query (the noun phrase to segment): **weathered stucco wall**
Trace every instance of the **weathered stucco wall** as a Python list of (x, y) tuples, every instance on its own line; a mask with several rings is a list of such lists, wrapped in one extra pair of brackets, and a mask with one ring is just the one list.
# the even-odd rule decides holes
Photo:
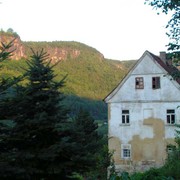
[[(178, 119), (180, 114), (178, 108), (177, 110), (178, 103), (171, 103), (128, 103), (124, 104), (116, 103), (112, 103), (109, 107), (109, 149), (114, 152), (114, 156), (115, 164), (122, 168), (121, 164), (126, 166), (122, 166), (127, 170), (131, 169), (132, 170), (143, 170), (151, 166), (160, 166), (164, 163), (167, 154), (166, 149), (167, 145), (171, 143), (172, 144), (174, 143), (175, 131), (175, 126), (169, 125), (166, 124), (166, 109), (176, 109), (176, 113), (177, 123), (179, 123)], [(121, 157), (121, 144), (131, 144), (131, 152), (132, 152), (130, 160), (123, 160)], [(130, 109), (130, 125), (121, 125), (121, 109)], [(143, 112), (147, 110), (152, 110), (152, 114), (148, 113), (153, 117), (143, 117), (148, 115)], [(128, 163), (131, 167), (127, 166)]]
[[(167, 110), (171, 109), (175, 110), (176, 122), (180, 124), (180, 108), (176, 108), (180, 105), (180, 87), (178, 83), (172, 79), (172, 78), (153, 58), (149, 53), (145, 53), (135, 66), (111, 94), (105, 99), (108, 104), (108, 120), (109, 149), (114, 151), (114, 159), (117, 171), (127, 170), (125, 171), (145, 170), (150, 167), (163, 165), (167, 156), (167, 145), (174, 144), (175, 130), (175, 126), (167, 123)], [(121, 146), (122, 144), (127, 145), (129, 144), (131, 149), (131, 154), (130, 158), (122, 158)], [(144, 89), (135, 89), (135, 77), (143, 77)], [(122, 110), (129, 110), (129, 124), (122, 123)], [(154, 89), (152, 87), (152, 77), (160, 77), (160, 88)]]
[[(157, 101), (161, 102), (166, 101), (171, 101), (180, 102), (180, 91), (179, 86), (176, 81), (172, 80), (172, 77), (165, 72), (159, 65), (148, 56), (146, 56), (136, 68), (132, 70), (132, 72), (124, 80), (119, 87), (117, 92), (115, 94), (109, 101), (109, 103), (112, 102), (122, 102), (143, 101)], [(135, 89), (135, 77), (143, 77), (144, 79), (144, 89)], [(152, 89), (152, 77), (155, 76), (159, 76), (160, 78), (160, 88), (156, 90)]]

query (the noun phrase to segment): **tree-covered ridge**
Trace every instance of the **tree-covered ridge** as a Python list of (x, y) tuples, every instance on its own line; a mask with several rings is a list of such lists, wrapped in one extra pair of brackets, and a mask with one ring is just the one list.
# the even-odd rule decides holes
[[(64, 92), (68, 94), (75, 94), (81, 97), (89, 98), (94, 99), (103, 99), (111, 89), (113, 89), (126, 73), (128, 69), (125, 67), (124, 63), (118, 62), (118, 63), (108, 60), (100, 61), (96, 61), (96, 59), (82, 59), (78, 58), (75, 60), (71, 58), (65, 61), (61, 61), (55, 68), (56, 78), (58, 79), (65, 75), (67, 75), (66, 87), (64, 88)], [(22, 73), (26, 67), (26, 63), (24, 59), (17, 61), (10, 60), (2, 63), (1, 68), (0, 75), (4, 77), (16, 76)]]
[[(107, 115), (107, 108), (103, 100), (106, 95), (118, 84), (127, 71), (127, 69), (120, 69), (115, 62), (109, 60), (101, 61), (96, 62), (95, 60), (90, 61), (77, 59), (78, 60), (69, 59), (65, 61), (61, 61), (58, 65), (54, 67), (54, 70), (56, 75), (55, 79), (60, 80), (63, 76), (67, 75), (65, 86), (62, 89), (67, 96), (66, 103), (72, 107), (72, 114), (82, 107), (89, 110), (93, 115), (94, 118), (99, 119), (106, 119)], [(16, 77), (23, 74), (23, 73), (27, 67), (26, 62), (24, 59), (17, 61), (10, 60), (1, 63), (1, 67), (0, 76), (5, 78), (12, 77)], [(25, 79), (22, 83), (26, 83)]]
[[(130, 67), (128, 62), (124, 62), (116, 61), (105, 59), (101, 53), (94, 48), (88, 46), (84, 44), (77, 42), (53, 41), (55, 42), (21, 42), (24, 48), (23, 51), (25, 51), (23, 54), (28, 57), (32, 54), (31, 49), (37, 51), (43, 49), (50, 55), (52, 61), (54, 57), (56, 55), (59, 58), (60, 62), (55, 68), (55, 72), (57, 75), (56, 79), (60, 79), (62, 76), (67, 75), (66, 88), (65, 86), (64, 92), (68, 94), (72, 94), (87, 98), (94, 99), (103, 99), (119, 82), (127, 72)], [(18, 57), (22, 60), (16, 62), (14, 61), (4, 62), (1, 69), (0, 75), (4, 77), (12, 76), (16, 76), (22, 73), (26, 65), (25, 61), (21, 59), (25, 57)], [(9, 33), (1, 32), (1, 34), (7, 34)], [(53, 55), (54, 50), (57, 54)], [(15, 50), (13, 54), (17, 52)], [(14, 37), (12, 36), (10, 40)]]
[[(103, 100), (106, 96), (121, 80), (127, 72), (130, 67), (136, 62), (134, 61), (128, 63), (128, 61), (117, 61), (113, 60), (105, 59), (102, 54), (95, 49), (84, 44), (77, 42), (55, 42), (22, 42), (25, 52), (26, 56), (29, 57), (32, 55), (30, 48), (34, 49), (36, 51), (44, 49), (50, 56), (51, 61), (55, 57), (51, 54), (56, 48), (56, 52), (59, 50), (61, 57), (60, 61), (54, 69), (56, 75), (55, 79), (59, 80), (67, 74), (66, 84), (61, 90), (66, 94), (67, 98), (65, 102), (72, 107), (72, 113), (73, 115), (81, 108), (85, 109), (90, 111), (91, 115), (96, 119), (107, 119), (107, 107)], [(27, 68), (26, 59), (29, 59), (24, 57), (17, 61), (13, 59), (7, 60), (1, 63), (0, 76), (5, 78), (12, 77), (16, 77), (23, 74)], [(18, 45), (15, 49), (19, 50)], [(25, 85), (26, 80), (22, 81)], [(17, 46), (18, 41), (16, 41)]]
[(0, 32), (0, 41), (4, 43), (7, 43), (16, 37), (16, 41), (14, 43), (15, 52), (13, 54), (12, 59), (14, 59), (18, 60), (24, 58), (26, 58), (25, 59), (31, 55), (31, 50), (29, 49), (35, 49), (33, 50), (39, 51), (42, 49), (46, 50), (47, 52), (51, 57), (52, 62), (56, 62), (60, 60), (66, 60), (70, 58), (76, 59), (78, 57), (82, 59), (88, 58), (89, 60), (93, 58), (97, 58), (97, 60), (103, 60), (104, 58), (102, 54), (94, 48), (79, 42), (71, 41), (54, 41), (50, 42), (44, 41), (39, 42), (29, 41), (21, 41), (20, 37), (11, 29), (6, 32), (5, 33), (2, 29)]
[(98, 55), (102, 54), (99, 52), (94, 48), (79, 42), (73, 41), (43, 41), (39, 42), (33, 41), (25, 41), (23, 42), (24, 44), (27, 48), (26, 50), (29, 52), (30, 52), (28, 47), (30, 47), (34, 49), (46, 48), (48, 51), (48, 48), (62, 48), (70, 50), (78, 50), (82, 51), (83, 54), (86, 54), (87, 52), (91, 54), (93, 54), (93, 53), (97, 55)]

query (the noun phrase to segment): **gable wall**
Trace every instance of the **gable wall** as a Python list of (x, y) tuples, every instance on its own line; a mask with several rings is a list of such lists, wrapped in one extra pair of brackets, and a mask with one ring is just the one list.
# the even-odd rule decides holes
[[(159, 65), (148, 56), (146, 56), (136, 67), (125, 80), (121, 85), (116, 93), (109, 102), (120, 102), (125, 101), (123, 102), (134, 101), (180, 101), (180, 91), (177, 84), (166, 72), (162, 70)], [(143, 77), (144, 79), (144, 89), (135, 89), (135, 78), (137, 77)], [(159, 89), (153, 90), (152, 87), (152, 77), (156, 77), (154, 76), (159, 76), (160, 78), (160, 82), (161, 88)]]

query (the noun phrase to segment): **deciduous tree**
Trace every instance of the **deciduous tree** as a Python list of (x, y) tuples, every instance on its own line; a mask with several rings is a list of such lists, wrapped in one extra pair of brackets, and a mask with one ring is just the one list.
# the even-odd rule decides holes
[(172, 13), (172, 15), (170, 19), (167, 24), (166, 28), (168, 29), (167, 35), (168, 35), (170, 39), (169, 46), (168, 44), (169, 48), (167, 49), (172, 50), (179, 50), (180, 48), (180, 1), (178, 0), (145, 0), (145, 3), (147, 3), (157, 10), (159, 10), (163, 13), (168, 14), (168, 13)]

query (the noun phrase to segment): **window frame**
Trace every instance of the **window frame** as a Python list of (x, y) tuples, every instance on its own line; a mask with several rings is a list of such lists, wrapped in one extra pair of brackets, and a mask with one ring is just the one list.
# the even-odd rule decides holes
[(170, 157), (171, 157), (176, 150), (176, 146), (174, 145), (167, 145), (166, 148), (167, 156)]
[(131, 152), (132, 154), (131, 149), (131, 144), (121, 144), (121, 159), (131, 159)]
[(166, 124), (171, 125), (175, 125), (176, 121), (176, 114), (175, 109), (167, 109), (166, 112)]
[(174, 145), (168, 145), (166, 146), (166, 150), (169, 156), (171, 154), (176, 150), (176, 146)]
[(156, 76), (152, 77), (152, 89), (156, 90), (154, 89), (160, 89), (161, 85), (160, 87), (160, 76)]
[(142, 77), (135, 77), (135, 89), (144, 89), (144, 78)]
[(130, 123), (130, 114), (128, 109), (123, 109), (121, 112), (121, 124), (125, 125), (129, 125)]

